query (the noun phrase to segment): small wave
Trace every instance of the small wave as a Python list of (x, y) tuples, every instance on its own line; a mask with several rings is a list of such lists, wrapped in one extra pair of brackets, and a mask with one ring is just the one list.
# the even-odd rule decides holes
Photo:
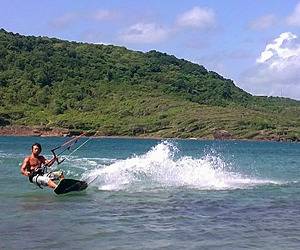
[(111, 164), (116, 161), (116, 159), (104, 158), (95, 158), (97, 157), (90, 158), (82, 157), (84, 158), (79, 158), (75, 156), (62, 156), (62, 158), (64, 158), (70, 162), (71, 163), (77, 165), (85, 165), (90, 167), (94, 167), (99, 165), (100, 164)]
[(6, 159), (9, 158), (20, 158), (24, 157), (24, 154), (15, 153), (11, 153), (3, 152), (0, 151), (0, 158)]
[(100, 165), (84, 174), (84, 179), (96, 179), (93, 185), (97, 186), (101, 190), (120, 190), (134, 188), (144, 189), (162, 187), (184, 187), (202, 190), (216, 190), (241, 189), (253, 187), (258, 185), (275, 184), (280, 184), (279, 182), (268, 180), (252, 178), (231, 170), (230, 164), (228, 164), (218, 156), (210, 154), (200, 158), (195, 158), (188, 156), (178, 157), (179, 149), (170, 142), (162, 142), (143, 155), (133, 157), (123, 160), (117, 160), (113, 163), (109, 165)]
[(62, 168), (65, 172), (66, 176), (70, 176), (75, 177), (82, 176), (83, 173), (91, 170), (96, 168), (100, 165), (104, 164), (107, 165), (112, 163), (116, 160), (115, 159), (101, 158), (80, 158), (77, 156), (66, 156), (62, 155), (60, 159), (65, 159), (63, 167), (58, 166), (54, 166), (53, 169), (60, 169)]

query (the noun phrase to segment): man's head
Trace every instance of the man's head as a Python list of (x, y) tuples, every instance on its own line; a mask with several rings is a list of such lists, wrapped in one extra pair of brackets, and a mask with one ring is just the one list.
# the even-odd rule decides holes
[(32, 146), (32, 153), (35, 155), (39, 155), (41, 153), (42, 149), (41, 145), (38, 143), (34, 143)]

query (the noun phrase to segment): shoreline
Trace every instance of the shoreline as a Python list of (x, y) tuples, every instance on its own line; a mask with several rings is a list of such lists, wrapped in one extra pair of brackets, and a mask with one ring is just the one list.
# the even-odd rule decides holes
[(30, 136), (45, 137), (49, 136), (49, 137), (53, 136), (54, 137), (65, 137), (69, 135), (71, 132), (67, 129), (48, 129), (44, 127), (31, 127), (25, 126), (19, 125), (21, 126), (6, 126), (0, 127), (0, 136)]
[[(73, 131), (68, 129), (58, 128), (48, 128), (40, 126), (34, 126), (32, 127), (20, 125), (16, 126), (6, 126), (0, 127), (0, 136), (8, 136), (31, 137), (71, 137), (80, 135), (82, 131), (76, 130), (78, 131)], [(91, 137), (98, 138), (124, 139), (142, 139), (165, 140), (171, 139), (180, 140), (189, 140), (193, 141), (200, 140), (216, 141), (220, 140), (225, 141), (245, 141), (268, 142), (278, 142), (299, 143), (299, 140), (294, 140), (283, 138), (258, 138), (250, 139), (246, 138), (222, 137), (222, 136), (217, 138), (199, 137), (182, 138), (178, 137), (172, 137), (146, 136), (125, 136), (98, 134), (100, 135), (90, 135)], [(89, 135), (84, 136), (89, 138)]]

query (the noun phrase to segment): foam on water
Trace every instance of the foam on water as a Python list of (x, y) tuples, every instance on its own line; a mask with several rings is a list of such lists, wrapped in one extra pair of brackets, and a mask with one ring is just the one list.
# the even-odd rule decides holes
[(162, 142), (154, 147), (148, 152), (143, 155), (138, 156), (134, 156), (124, 160), (118, 160), (109, 165), (101, 165), (85, 173), (83, 178), (89, 180), (96, 179), (92, 184), (102, 190), (119, 190), (131, 188), (137, 188), (141, 189), (146, 188), (169, 187), (184, 187), (205, 190), (221, 190), (253, 187), (257, 185), (274, 184), (281, 184), (274, 181), (248, 177), (240, 173), (231, 170), (230, 164), (228, 164), (218, 156), (212, 154), (208, 154), (200, 158), (193, 158), (188, 156), (178, 157), (179, 150), (172, 144), (168, 142)]

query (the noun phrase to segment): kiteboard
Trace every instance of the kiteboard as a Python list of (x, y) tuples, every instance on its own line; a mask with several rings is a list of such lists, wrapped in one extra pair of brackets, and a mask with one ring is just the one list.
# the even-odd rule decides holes
[(67, 193), (75, 191), (80, 191), (85, 190), (88, 186), (87, 182), (73, 179), (62, 179), (59, 183), (57, 187), (54, 190), (54, 192), (58, 195)]

